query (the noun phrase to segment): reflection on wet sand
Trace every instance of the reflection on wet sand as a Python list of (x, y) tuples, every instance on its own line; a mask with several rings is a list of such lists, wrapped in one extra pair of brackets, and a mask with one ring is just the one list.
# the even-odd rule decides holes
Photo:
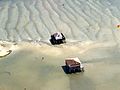
[(95, 87), (95, 85), (93, 81), (91, 81), (93, 80), (88, 77), (83, 74), (85, 73), (79, 73), (81, 74), (77, 74), (71, 75), (69, 76), (70, 84), (70, 90), (96, 90)]

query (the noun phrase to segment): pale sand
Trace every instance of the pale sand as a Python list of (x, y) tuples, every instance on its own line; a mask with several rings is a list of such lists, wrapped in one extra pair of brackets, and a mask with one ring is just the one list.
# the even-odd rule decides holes
[(119, 0), (113, 0), (115, 1), (109, 0), (59, 0), (11, 0), (0, 0), (0, 38), (1, 40), (14, 41), (24, 41), (31, 40), (35, 41), (38, 40), (42, 41), (50, 39), (50, 35), (58, 31), (63, 33), (67, 39), (72, 40), (85, 41), (89, 40), (96, 41), (114, 42), (119, 43), (120, 41), (120, 28), (117, 28), (117, 25), (120, 24), (120, 14), (119, 10), (120, 8), (119, 4)]
[(11, 50), (16, 50), (17, 48), (15, 44), (10, 42), (4, 41), (0, 41), (0, 58), (4, 57), (8, 55), (13, 51)]
[[(67, 43), (64, 45), (59, 45), (53, 46), (42, 43), (37, 44), (35, 43), (28, 43), (22, 42), (24, 43), (18, 43), (17, 46), (18, 48), (13, 50), (13, 52), (8, 56), (0, 59), (0, 89), (3, 90), (55, 90), (119, 90), (120, 76), (119, 77), (120, 71), (120, 65), (119, 59), (120, 59), (119, 55), (120, 53), (118, 48), (113, 45), (109, 46), (107, 44), (93, 43), (86, 44), (74, 43)], [(85, 66), (85, 72), (83, 73), (78, 73), (69, 75), (65, 74), (61, 66), (65, 65), (64, 61), (66, 57), (77, 57), (75, 56), (79, 57)]]

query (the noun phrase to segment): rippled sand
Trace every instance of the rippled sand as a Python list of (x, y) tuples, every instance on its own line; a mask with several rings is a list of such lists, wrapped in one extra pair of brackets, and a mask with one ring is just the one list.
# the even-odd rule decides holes
[(13, 41), (21, 41), (34, 40), (32, 41), (38, 40), (42, 41), (47, 40), (49, 39), (51, 34), (58, 31), (62, 32), (66, 37), (67, 39), (72, 40), (84, 41), (88, 40), (97, 41), (114, 41), (118, 43), (120, 41), (119, 37), (120, 35), (120, 31), (118, 27), (117, 29), (117, 25), (120, 24), (119, 19), (120, 21), (120, 15), (119, 11), (120, 7), (117, 3), (119, 3), (119, 0), (113, 0), (115, 1), (109, 0), (59, 0), (11, 0), (0, 0), (0, 39), (4, 40)]
[[(81, 45), (77, 44), (72, 45), (74, 44), (56, 46), (52, 46), (45, 44), (41, 44), (41, 45), (33, 43), (34, 44), (24, 43), (22, 44), (18, 44), (19, 49), (18, 49), (14, 51), (8, 56), (0, 59), (0, 89), (3, 90), (119, 90), (120, 76), (119, 77), (120, 71), (120, 60), (119, 62), (120, 57), (120, 53), (118, 48), (116, 47), (99, 47), (101, 46), (94, 48), (92, 47), (96, 44), (86, 45), (86, 51), (82, 52), (80, 51), (84, 48)], [(64, 73), (62, 66), (64, 65), (64, 61), (66, 57), (72, 57), (70, 56), (75, 56), (79, 57), (85, 66), (85, 72), (81, 73), (71, 74), (69, 75)], [(80, 47), (75, 47), (78, 46)]]

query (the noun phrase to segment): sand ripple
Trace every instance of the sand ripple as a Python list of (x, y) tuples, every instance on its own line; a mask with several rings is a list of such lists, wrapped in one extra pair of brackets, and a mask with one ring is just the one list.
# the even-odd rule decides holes
[(120, 18), (119, 10), (119, 6), (115, 6), (113, 2), (111, 0), (107, 0), (103, 1), (99, 0), (95, 1), (96, 0), (84, 0), (86, 1), (80, 0), (30, 0), (10, 0), (6, 1), (2, 0), (0, 2), (0, 33), (1, 31), (0, 39), (4, 40), (13, 41), (37, 40), (48, 40), (51, 34), (58, 31), (63, 32), (68, 39), (83, 41), (89, 40), (96, 41), (114, 41), (118, 43), (120, 40), (119, 41), (120, 30), (115, 26), (120, 23), (119, 22)]

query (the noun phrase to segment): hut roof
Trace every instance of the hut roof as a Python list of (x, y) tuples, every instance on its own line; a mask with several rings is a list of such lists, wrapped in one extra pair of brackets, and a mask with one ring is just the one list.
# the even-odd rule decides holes
[(56, 40), (61, 39), (62, 39), (62, 36), (60, 32), (57, 32), (53, 34)]
[(74, 57), (76, 58), (66, 58), (66, 60), (72, 60), (76, 62), (81, 64), (81, 62), (78, 57)]

